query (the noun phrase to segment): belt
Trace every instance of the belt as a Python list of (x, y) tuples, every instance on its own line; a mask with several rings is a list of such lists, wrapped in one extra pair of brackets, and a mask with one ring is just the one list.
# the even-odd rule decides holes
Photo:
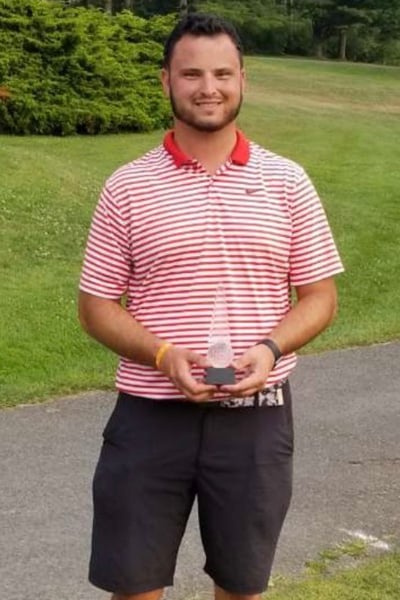
[(226, 399), (215, 401), (209, 401), (205, 403), (200, 404), (214, 407), (233, 408), (254, 407), (254, 408), (263, 407), (284, 406), (284, 388), (288, 383), (288, 379), (283, 380), (283, 381), (268, 387), (250, 396), (242, 397), (231, 397)]
[(173, 405), (198, 406), (210, 408), (241, 408), (275, 407), (283, 406), (285, 402), (285, 393), (288, 389), (289, 383), (288, 378), (278, 383), (268, 387), (250, 396), (242, 397), (231, 397), (219, 400), (211, 400), (204, 402), (189, 402), (182, 400), (152, 400), (148, 398), (133, 395), (127, 392), (119, 391), (119, 398), (136, 399), (147, 402), (150, 400), (164, 406), (169, 404)]

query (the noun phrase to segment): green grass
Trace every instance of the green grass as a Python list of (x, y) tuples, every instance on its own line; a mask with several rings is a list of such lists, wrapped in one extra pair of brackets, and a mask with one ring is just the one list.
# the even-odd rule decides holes
[(398, 200), (400, 185), (400, 96), (399, 91), (400, 69), (396, 68), (300, 60), (256, 59), (250, 61), (250, 76), (246, 111), (241, 121), (248, 134), (277, 152), (297, 160), (307, 169), (322, 197), (346, 268), (346, 274), (339, 278), (340, 312), (336, 324), (308, 347), (311, 351), (387, 341), (400, 337), (400, 323), (397, 307), (400, 290), (398, 274), (398, 241), (400, 237), (400, 208)]
[[(308, 170), (323, 198), (347, 271), (339, 280), (341, 312), (333, 327), (311, 344), (307, 352), (384, 341), (400, 338), (398, 256), (398, 241), (400, 237), (400, 210), (398, 200), (400, 185), (400, 119), (399, 68), (299, 60), (252, 58), (248, 60), (249, 84), (239, 124), (251, 138), (274, 151), (297, 160)], [(76, 298), (81, 260), (91, 215), (104, 179), (118, 166), (138, 156), (159, 142), (162, 132), (152, 134), (64, 138), (13, 137), (0, 136), (0, 225), (1, 229), (0, 266), (1, 289), (0, 302), (0, 405), (4, 406), (86, 389), (111, 387), (116, 359), (81, 332), (76, 319)]]
[(265, 596), (265, 600), (398, 600), (400, 596), (400, 554), (395, 553), (368, 560), (355, 568), (348, 568), (328, 576), (317, 574), (312, 575), (300, 581), (277, 580), (277, 582)]

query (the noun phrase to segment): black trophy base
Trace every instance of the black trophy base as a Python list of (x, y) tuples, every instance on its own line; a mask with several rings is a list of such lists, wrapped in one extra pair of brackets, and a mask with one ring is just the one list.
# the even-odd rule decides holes
[(235, 383), (235, 369), (232, 367), (217, 368), (215, 367), (207, 367), (205, 370), (205, 383), (212, 385), (229, 385)]

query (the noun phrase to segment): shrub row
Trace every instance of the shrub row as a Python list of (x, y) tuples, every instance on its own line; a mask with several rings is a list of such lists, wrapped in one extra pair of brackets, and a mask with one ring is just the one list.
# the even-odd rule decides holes
[(173, 23), (173, 16), (155, 17), (146, 21), (126, 11), (113, 17), (97, 9), (67, 8), (53, 1), (41, 0), (0, 0), (0, 46), (3, 50), (0, 59), (0, 132), (16, 134), (43, 134), (66, 135), (77, 133), (91, 134), (124, 131), (145, 131), (164, 126), (169, 122), (169, 107), (162, 94), (159, 82), (159, 71), (162, 54), (162, 43)]

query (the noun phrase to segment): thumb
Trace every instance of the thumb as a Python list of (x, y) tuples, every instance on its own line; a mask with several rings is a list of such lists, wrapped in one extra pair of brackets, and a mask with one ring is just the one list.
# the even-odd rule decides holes
[(187, 355), (187, 359), (191, 364), (195, 364), (203, 368), (207, 367), (208, 365), (207, 359), (203, 356), (197, 352), (189, 351)]
[(243, 370), (249, 366), (250, 365), (250, 361), (249, 360), (246, 356), (246, 354), (245, 354), (240, 357), (232, 362), (232, 366), (237, 370)]

